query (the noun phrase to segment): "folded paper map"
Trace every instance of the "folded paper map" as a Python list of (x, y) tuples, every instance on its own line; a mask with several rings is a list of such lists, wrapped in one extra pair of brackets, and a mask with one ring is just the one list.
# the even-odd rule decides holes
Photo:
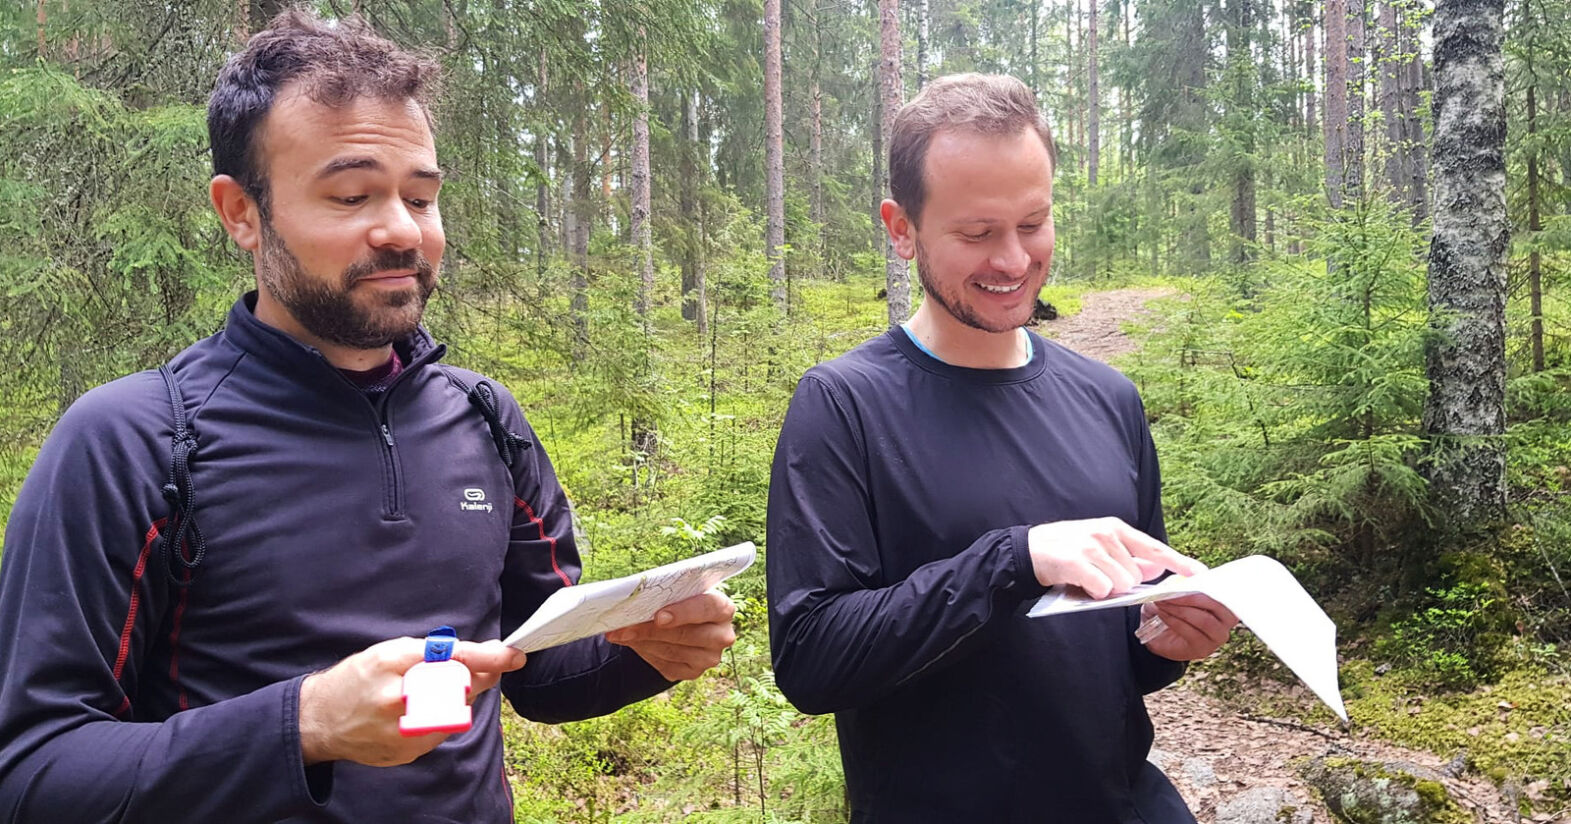
[(651, 620), (661, 608), (703, 593), (750, 566), (756, 558), (754, 543), (745, 543), (620, 578), (561, 588), (553, 593), (527, 621), (504, 640), (506, 644), (526, 652), (533, 652)]
[(1077, 588), (1056, 587), (1040, 598), (1027, 615), (1037, 617), (1155, 602), (1190, 594), (1203, 594), (1226, 606), (1344, 722), (1349, 720), (1339, 691), (1334, 624), (1285, 567), (1270, 557), (1256, 555), (1236, 560), (1193, 576), (1171, 576), (1158, 583), (1138, 586), (1129, 593), (1096, 601)]

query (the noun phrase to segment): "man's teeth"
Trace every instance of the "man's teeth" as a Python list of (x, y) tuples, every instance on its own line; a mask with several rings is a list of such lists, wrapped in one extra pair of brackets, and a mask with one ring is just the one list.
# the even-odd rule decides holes
[(1006, 294), (1016, 291), (1022, 287), (1025, 282), (1022, 281), (1011, 285), (993, 285), (978, 283), (980, 287), (990, 292), (1001, 294)]

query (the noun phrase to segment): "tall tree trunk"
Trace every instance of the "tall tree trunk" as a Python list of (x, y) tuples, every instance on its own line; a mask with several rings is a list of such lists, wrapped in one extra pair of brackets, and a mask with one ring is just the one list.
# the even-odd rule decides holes
[[(880, 87), (881, 109), (880, 123), (881, 143), (886, 152), (889, 145), (894, 118), (902, 104), (903, 94), (900, 75), (901, 51), (898, 10), (898, 0), (879, 0), (880, 28)], [(910, 313), (910, 291), (906, 261), (898, 256), (886, 236), (884, 241), (886, 286), (888, 305), (888, 321), (891, 326), (904, 322)]]
[[(534, 157), (539, 176), (536, 188), (535, 207), (537, 228), (536, 245), (536, 260), (537, 272), (543, 275), (550, 252), (552, 235), (550, 209), (550, 130), (537, 125), (534, 136)], [(542, 51), (539, 63), (539, 99), (544, 105), (549, 106), (549, 74), (545, 56)]]
[(1529, 231), (1532, 237), (1532, 246), (1529, 254), (1530, 322), (1530, 339), (1533, 372), (1542, 372), (1545, 368), (1544, 339), (1542, 305), (1542, 268), (1541, 253), (1538, 247), (1539, 233), (1542, 229), (1540, 202), (1540, 175), (1539, 150), (1536, 139), (1537, 131), (1537, 80), (1532, 73), (1531, 58), (1528, 59), (1529, 84), (1526, 93), (1528, 143), (1530, 148), (1527, 160), (1527, 177), (1529, 220)]
[(1348, 57), (1347, 12), (1349, 0), (1326, 0), (1323, 7), (1325, 41), (1324, 56), (1324, 147), (1327, 195), (1332, 208), (1342, 208), (1347, 187), (1346, 165), (1348, 145)]
[[(572, 265), (570, 313), (574, 336), (573, 356), (575, 361), (581, 360), (587, 353), (589, 339), (587, 323), (590, 225), (594, 215), (594, 204), (592, 194), (592, 171), (589, 159), (589, 138), (587, 134), (587, 120), (581, 103), (576, 106), (572, 144), (573, 160), (571, 185), (570, 253)], [(581, 88), (576, 100), (583, 101)]]
[(1505, 195), (1505, 132), (1503, 36), (1503, 0), (1438, 0), (1434, 17), (1434, 207), (1428, 295), (1434, 335), (1427, 349), (1426, 367), (1430, 388), (1423, 415), (1424, 432), (1431, 438), (1428, 472), (1437, 509), (1454, 527), (1497, 519), (1503, 510), (1505, 491), (1504, 433), (1506, 256), (1509, 233)]
[(766, 188), (766, 252), (770, 261), (769, 278), (771, 285), (771, 297), (777, 310), (786, 313), (788, 299), (787, 276), (783, 249), (785, 242), (782, 90), (781, 37), (781, 0), (764, 0), (764, 27), (765, 59), (764, 66)]
[(646, 317), (655, 286), (652, 257), (650, 140), (647, 44), (644, 27), (640, 26), (637, 33), (638, 44), (633, 60), (631, 89), (637, 109), (634, 119), (630, 177), (631, 181), (630, 228), (634, 245), (637, 251), (640, 280), (635, 306), (637, 314)]
[(871, 210), (873, 238), (872, 250), (882, 249), (887, 241), (887, 233), (882, 224), (880, 215), (881, 203), (888, 189), (884, 166), (884, 155), (882, 101), (876, 74), (879, 69), (874, 66), (874, 84), (875, 92), (872, 96), (873, 107), (871, 121), (872, 162), (871, 187)]
[(1384, 135), (1380, 152), (1384, 160), (1385, 180), (1388, 198), (1395, 203), (1405, 203), (1407, 178), (1402, 116), (1400, 108), (1402, 58), (1399, 51), (1398, 20), (1393, 0), (1379, 0), (1379, 53), (1374, 62), (1379, 68), (1378, 98)]
[(1256, 204), (1256, 182), (1253, 164), (1254, 140), (1246, 119), (1254, 108), (1253, 80), (1251, 43), (1252, 23), (1249, 5), (1253, 0), (1228, 0), (1226, 10), (1228, 21), (1225, 38), (1230, 74), (1235, 80), (1226, 105), (1245, 114), (1243, 118), (1234, 118), (1235, 122), (1245, 121), (1244, 132), (1237, 136), (1241, 150), (1232, 170), (1233, 195), (1230, 209), (1231, 261), (1236, 264), (1243, 264), (1253, 259), (1257, 233)]
[[(1311, 79), (1317, 76), (1316, 55), (1316, 38), (1314, 16), (1315, 3), (1307, 2), (1303, 4), (1304, 37), (1303, 50), (1305, 57), (1304, 76)], [(1311, 82), (1306, 92), (1305, 113), (1305, 124), (1306, 134), (1313, 135), (1317, 127), (1314, 84)]]
[(929, 0), (917, 0), (918, 28), (917, 77), (917, 87), (919, 91), (924, 88), (928, 79), (927, 73), (928, 61), (928, 49), (930, 29), (930, 11)]
[(1412, 212), (1415, 227), (1428, 217), (1428, 146), (1424, 132), (1424, 123), (1420, 115), (1420, 94), (1424, 87), (1425, 71), (1420, 51), (1419, 32), (1420, 13), (1414, 3), (1404, 6), (1402, 19), (1399, 24), (1399, 46), (1405, 59), (1401, 72), (1403, 89), (1401, 104), (1404, 125), (1403, 134), (1404, 154), (1406, 161), (1408, 206)]
[(1100, 109), (1098, 55), (1098, 29), (1097, 0), (1090, 0), (1088, 7), (1089, 16), (1086, 41), (1088, 82), (1088, 95), (1087, 110), (1088, 114), (1087, 149), (1088, 156), (1087, 177), (1088, 185), (1094, 187), (1097, 183), (1100, 154)]
[[(697, 215), (697, 194), (698, 156), (696, 110), (696, 94), (685, 91), (682, 103), (680, 156), (679, 209), (684, 221), (692, 221)], [(700, 241), (693, 226), (689, 222), (680, 260), (681, 316), (688, 321), (696, 321), (699, 316), (696, 291), (695, 251)]]
[(1362, 202), (1365, 188), (1365, 127), (1367, 104), (1366, 92), (1367, 68), (1366, 54), (1367, 6), (1368, 0), (1347, 0), (1348, 57), (1348, 106), (1347, 139), (1344, 176), (1346, 197), (1355, 203)]
[(825, 218), (823, 196), (823, 154), (822, 149), (823, 127), (823, 96), (822, 81), (823, 67), (822, 30), (819, 14), (815, 9), (810, 17), (813, 30), (813, 56), (810, 97), (810, 135), (809, 156), (811, 189), (810, 198), (810, 216), (816, 227), (817, 237), (817, 249), (821, 254), (825, 246), (824, 225)]
[(46, 0), (37, 0), (36, 9), (36, 22), (37, 56), (38, 60), (43, 61), (47, 59), (47, 52), (46, 27), (47, 21)]

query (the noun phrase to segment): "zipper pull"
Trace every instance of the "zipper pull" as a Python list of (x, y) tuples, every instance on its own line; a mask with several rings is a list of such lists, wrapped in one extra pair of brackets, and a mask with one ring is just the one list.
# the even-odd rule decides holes
[(393, 437), (388, 427), (385, 423), (380, 425), (380, 429), (387, 447), (391, 448), (395, 446)]

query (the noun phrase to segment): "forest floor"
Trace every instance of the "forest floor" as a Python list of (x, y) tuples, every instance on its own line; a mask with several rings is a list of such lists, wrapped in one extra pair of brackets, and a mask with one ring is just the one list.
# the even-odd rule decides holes
[[(1147, 704), (1156, 732), (1150, 759), (1169, 775), (1200, 821), (1215, 824), (1266, 824), (1274, 821), (1295, 824), (1336, 824), (1332, 815), (1298, 775), (1298, 765), (1317, 757), (1350, 757), (1362, 760), (1416, 764), (1438, 773), (1454, 801), (1483, 824), (1525, 821), (1489, 780), (1465, 773), (1456, 777), (1446, 770), (1455, 753), (1437, 754), (1404, 748), (1335, 726), (1254, 716), (1245, 709), (1250, 692), (1269, 693), (1278, 705), (1284, 687), (1271, 681), (1247, 685), (1226, 702), (1204, 694), (1200, 686), (1209, 674), (1195, 670), (1174, 686), (1147, 697)], [(1137, 349), (1138, 343), (1122, 332), (1121, 326), (1146, 311), (1147, 302), (1173, 293), (1167, 288), (1132, 288), (1086, 294), (1078, 315), (1038, 325), (1039, 332), (1074, 350), (1104, 362)], [(1314, 699), (1303, 691), (1306, 712)], [(1549, 818), (1530, 818), (1526, 821), (1553, 821)]]

